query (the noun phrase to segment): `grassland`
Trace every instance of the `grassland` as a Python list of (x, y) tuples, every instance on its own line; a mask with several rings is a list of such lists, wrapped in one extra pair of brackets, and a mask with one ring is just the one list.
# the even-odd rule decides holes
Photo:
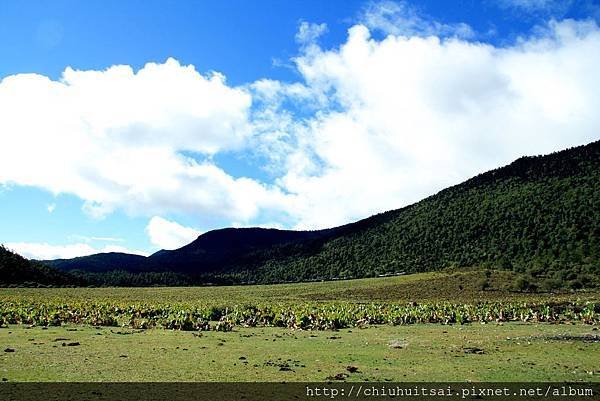
[[(445, 381), (599, 381), (600, 343), (589, 325), (505, 324), (450, 326), (438, 325), (382, 326), (336, 331), (295, 331), (274, 327), (240, 328), (226, 333), (210, 331), (201, 333), (161, 330), (134, 330), (118, 328), (96, 328), (88, 326), (41, 327), (27, 328), (23, 326), (0, 329), (0, 344), (16, 351), (0, 353), (0, 376), (10, 381), (322, 381), (340, 379), (352, 381)], [(350, 373), (348, 367), (356, 367), (358, 372)]]
[(432, 273), (375, 279), (264, 286), (173, 288), (0, 288), (0, 377), (9, 381), (319, 381), (327, 380), (370, 381), (472, 380), (477, 381), (599, 381), (600, 337), (596, 329), (600, 319), (600, 294), (593, 292), (575, 292), (535, 294), (512, 293), (502, 288), (510, 273), (496, 272), (488, 277), (492, 288), (484, 291), (476, 284), (486, 273), (475, 271)]
[(100, 302), (155, 303), (171, 304), (175, 303), (192, 304), (197, 303), (221, 305), (240, 303), (269, 302), (345, 301), (352, 302), (435, 302), (446, 301), (456, 303), (466, 303), (496, 301), (524, 301), (535, 302), (569, 300), (600, 300), (600, 293), (594, 291), (539, 293), (522, 293), (509, 291), (507, 288), (514, 278), (514, 273), (507, 271), (493, 271), (489, 280), (490, 287), (483, 291), (478, 283), (485, 278), (485, 272), (480, 270), (460, 271), (433, 272), (390, 277), (271, 285), (182, 287), (84, 288), (0, 288), (0, 300), (22, 300), (45, 301), (52, 300), (68, 302), (94, 300)]

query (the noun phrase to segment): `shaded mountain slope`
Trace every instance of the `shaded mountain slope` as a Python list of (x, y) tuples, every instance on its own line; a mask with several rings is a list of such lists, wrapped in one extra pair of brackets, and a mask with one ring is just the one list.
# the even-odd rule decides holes
[(307, 231), (295, 231), (260, 228), (224, 228), (205, 233), (189, 244), (176, 250), (161, 250), (147, 257), (115, 252), (98, 254), (68, 259), (47, 260), (42, 262), (50, 266), (66, 271), (72, 271), (76, 270), (95, 273), (100, 273), (119, 270), (131, 273), (148, 272), (175, 272), (195, 275), (225, 270), (230, 266), (244, 259), (245, 255), (256, 253), (268, 248), (290, 242), (299, 242), (314, 239), (319, 239), (331, 234), (335, 230)]
[[(226, 228), (208, 232), (200, 236), (193, 242), (183, 247), (173, 251), (160, 251), (149, 257), (145, 265), (147, 270), (161, 271), (165, 270), (194, 275), (228, 271), (230, 267), (248, 262), (255, 263), (254, 257), (250, 255), (259, 255), (266, 249), (288, 243), (298, 243), (330, 237), (336, 230), (304, 231), (295, 231), (259, 228)], [(251, 260), (247, 260), (248, 255)]]
[(51, 285), (55, 286), (66, 285), (82, 285), (84, 282), (67, 273), (62, 272), (39, 263), (33, 262), (11, 251), (0, 245), (0, 286), (15, 285)]
[(68, 271), (75, 270), (80, 270), (88, 272), (98, 273), (117, 270), (124, 270), (130, 272), (140, 272), (145, 270), (146, 257), (143, 256), (116, 252), (111, 252), (87, 256), (65, 259), (47, 260), (41, 262), (49, 266)]

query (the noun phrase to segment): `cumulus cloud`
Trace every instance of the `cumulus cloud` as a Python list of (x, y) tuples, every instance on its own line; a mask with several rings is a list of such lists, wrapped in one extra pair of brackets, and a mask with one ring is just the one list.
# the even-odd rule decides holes
[(600, 31), (594, 22), (555, 21), (529, 38), (523, 38), (514, 46), (502, 48), (457, 38), (449, 38), (391, 35), (380, 41), (371, 38), (369, 29), (361, 25), (351, 27), (347, 41), (338, 49), (313, 49), (296, 59), (297, 66), (313, 96), (326, 95), (329, 103), (310, 118), (297, 119), (287, 127), (294, 133), (280, 139), (295, 146), (278, 148), (286, 153), (283, 172), (277, 183), (293, 198), (293, 210), (299, 228), (313, 228), (340, 224), (384, 210), (406, 205), (478, 173), (510, 162), (519, 156), (546, 153), (598, 139), (600, 98)]
[(191, 66), (184, 66), (172, 58), (162, 64), (149, 63), (135, 73), (130, 66), (114, 66), (102, 71), (78, 71), (67, 68), (58, 82), (37, 74), (20, 74), (6, 77), (0, 83), (0, 135), (3, 145), (0, 149), (0, 183), (41, 187), (55, 193), (68, 193), (76, 195), (85, 201), (84, 210), (92, 216), (101, 217), (120, 207), (132, 214), (147, 214), (168, 212), (211, 213), (226, 218), (246, 221), (254, 217), (259, 209), (277, 203), (281, 195), (277, 189), (247, 178), (234, 179), (209, 160), (217, 152), (242, 148), (250, 136), (249, 112), (252, 96), (243, 89), (228, 87), (224, 77), (217, 73), (202, 75)]
[(155, 246), (161, 249), (167, 249), (172, 250), (188, 244), (197, 238), (201, 233), (201, 232), (193, 228), (183, 226), (177, 223), (155, 215), (150, 221), (146, 228), (146, 231), (149, 236), (151, 243)]
[(92, 246), (88, 243), (75, 243), (64, 245), (53, 245), (46, 243), (10, 242), (3, 245), (21, 255), (30, 259), (44, 260), (59, 259), (65, 259), (107, 252), (117, 252), (142, 255), (147, 256), (147, 252), (127, 248), (122, 246), (110, 245), (98, 248)]
[[(481, 172), (508, 163), (520, 156), (551, 152), (599, 139), (600, 121), (600, 28), (592, 21), (553, 21), (512, 45), (503, 47), (472, 41), (455, 26), (436, 23), (406, 8), (406, 3), (383, 3), (366, 15), (365, 23), (351, 27), (346, 42), (332, 49), (321, 48), (314, 41), (325, 28), (301, 24), (298, 39), (308, 44), (293, 61), (301, 80), (291, 83), (262, 79), (241, 87), (230, 87), (219, 73), (204, 75), (171, 59), (162, 64), (148, 64), (136, 73), (128, 66), (115, 66), (103, 71), (75, 71), (68, 68), (59, 82), (35, 74), (13, 75), (0, 82), (0, 185), (14, 184), (41, 187), (56, 193), (72, 193), (84, 200), (87, 213), (99, 217), (118, 209), (151, 217), (147, 230), (153, 244), (161, 248), (176, 248), (194, 239), (198, 231), (158, 217), (173, 214), (218, 216), (231, 224), (246, 226), (268, 221), (287, 227), (320, 228), (346, 223), (384, 210), (402, 207)], [(268, 183), (245, 177), (233, 177), (214, 162), (212, 156), (232, 150), (258, 154), (275, 180)], [(376, 29), (386, 33), (383, 39), (374, 39), (370, 33)], [(375, 16), (382, 14), (391, 25), (385, 28)]]

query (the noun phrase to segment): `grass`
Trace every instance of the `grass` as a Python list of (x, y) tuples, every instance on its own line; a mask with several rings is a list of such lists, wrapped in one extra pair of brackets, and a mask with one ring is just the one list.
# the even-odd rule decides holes
[[(0, 288), (0, 322), (9, 327), (0, 328), (0, 378), (7, 381), (317, 381), (341, 379), (351, 381), (599, 381), (600, 338), (596, 329), (599, 320), (597, 292), (528, 294), (507, 292), (500, 285), (510, 279), (505, 272), (493, 272), (489, 278), (493, 290), (481, 291), (476, 284), (484, 275), (483, 270), (462, 272), (426, 273), (406, 276), (344, 281), (254, 286), (175, 288)], [(170, 328), (164, 323), (178, 317), (200, 316), (212, 306), (235, 305), (242, 314), (248, 304), (262, 306), (257, 314), (261, 316), (272, 308), (275, 318), (284, 310), (293, 310), (297, 317), (315, 314), (330, 322), (341, 316), (341, 330), (300, 330), (276, 326), (276, 319), (253, 327), (243, 327), (244, 319), (236, 321), (232, 332), (167, 330), (157, 328), (135, 329), (142, 313), (158, 313), (155, 327)], [(427, 314), (429, 319), (441, 310), (452, 314), (480, 310), (496, 313), (500, 310), (511, 311), (516, 320), (531, 320), (516, 317), (528, 309), (527, 316), (537, 316), (528, 307), (537, 304), (539, 308), (563, 303), (572, 305), (552, 323), (495, 323), (496, 317), (488, 318), (489, 324), (356, 324), (364, 309), (380, 323), (394, 321), (399, 308), (412, 317)], [(14, 316), (37, 316), (33, 326), (15, 323)], [(93, 323), (96, 310), (104, 316), (119, 318)], [(43, 327), (60, 314), (63, 325)], [(483, 309), (473, 306), (485, 301)], [(336, 327), (327, 324), (309, 327)], [(357, 368), (356, 372), (349, 372), (348, 366)], [(37, 319), (45, 314), (52, 319)], [(69, 316), (85, 316), (69, 320)], [(415, 319), (409, 322), (430, 321)]]
[(450, 301), (456, 303), (486, 301), (502, 301), (508, 299), (512, 301), (555, 301), (576, 299), (585, 300), (600, 300), (600, 295), (596, 292), (522, 293), (510, 292), (502, 288), (512, 280), (513, 273), (505, 271), (494, 271), (490, 278), (491, 289), (484, 291), (477, 287), (477, 283), (484, 277), (484, 272), (480, 270), (467, 271), (423, 273), (392, 277), (289, 284), (212, 287), (161, 287), (139, 288), (0, 288), (0, 300), (34, 300), (45, 301), (49, 299), (68, 302), (94, 300), (99, 302), (114, 301), (133, 303), (201, 303), (225, 304), (275, 301), (279, 302), (332, 301), (366, 302), (377, 301), (410, 302), (410, 301), (427, 302)]
[[(17, 326), (0, 329), (0, 347), (16, 351), (0, 353), (0, 376), (9, 381), (326, 381), (338, 377), (350, 381), (594, 381), (599, 381), (600, 344), (592, 327), (583, 325), (521, 324), (520, 323), (454, 326), (435, 325), (383, 326), (337, 331), (295, 331), (278, 328), (241, 328), (231, 332), (204, 332), (199, 335), (191, 332), (160, 330), (136, 330), (82, 326), (52, 327), (48, 328)], [(356, 367), (358, 371), (350, 374), (348, 366)]]

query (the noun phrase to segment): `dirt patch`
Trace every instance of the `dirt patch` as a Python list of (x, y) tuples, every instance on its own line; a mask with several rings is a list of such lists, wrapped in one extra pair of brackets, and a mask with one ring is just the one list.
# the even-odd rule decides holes
[(329, 376), (325, 379), (329, 381), (334, 380), (336, 380), (341, 381), (346, 379), (349, 375), (345, 373), (339, 373), (333, 376)]
[(476, 347), (465, 347), (467, 348), (463, 348), (463, 352), (467, 354), (474, 354), (481, 355), (485, 353), (484, 350)]
[(545, 340), (558, 341), (571, 341), (590, 342), (595, 343), (600, 341), (600, 335), (594, 334), (585, 334), (581, 335), (559, 335), (538, 337)]

